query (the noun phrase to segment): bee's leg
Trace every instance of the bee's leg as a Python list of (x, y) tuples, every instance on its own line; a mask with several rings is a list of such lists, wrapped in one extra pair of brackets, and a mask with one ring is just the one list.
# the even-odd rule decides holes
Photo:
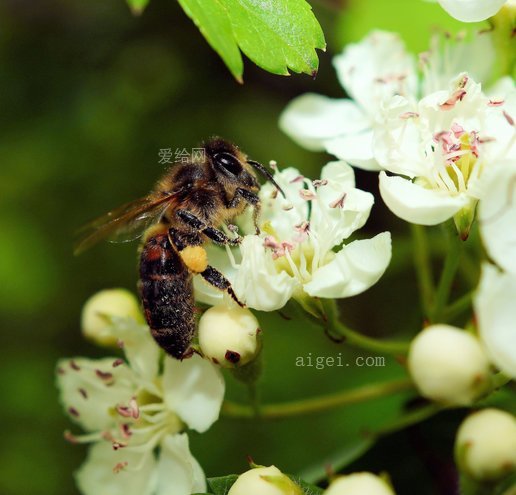
[(234, 292), (230, 282), (225, 278), (223, 274), (213, 267), (209, 265), (203, 272), (199, 273), (209, 284), (220, 290), (226, 291), (239, 306), (244, 307), (246, 306), (239, 301), (235, 293)]
[(179, 209), (176, 214), (185, 224), (203, 234), (216, 243), (223, 245), (229, 244), (230, 245), (236, 245), (240, 244), (241, 238), (231, 239), (223, 232), (213, 227), (207, 225), (201, 220), (189, 211)]
[(180, 231), (172, 227), (168, 229), (168, 236), (172, 244), (176, 247), (178, 251), (182, 251), (189, 246), (197, 246), (202, 245), (203, 241), (201, 237), (198, 233), (192, 233)]
[(259, 197), (254, 193), (248, 190), (241, 188), (236, 188), (235, 195), (229, 204), (229, 207), (236, 207), (242, 198), (245, 201), (249, 204), (253, 206), (253, 223), (255, 227), (256, 232), (257, 236), (260, 232), (258, 224), (258, 220), (260, 213), (261, 207), (261, 203)]

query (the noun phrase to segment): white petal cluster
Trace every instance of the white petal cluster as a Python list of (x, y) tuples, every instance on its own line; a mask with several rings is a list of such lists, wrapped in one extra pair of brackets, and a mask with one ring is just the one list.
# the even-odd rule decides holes
[(411, 375), (421, 394), (425, 397), (448, 405), (469, 405), (486, 390), (490, 382), (490, 375), (489, 362), (481, 344), (474, 336), (461, 329), (443, 324), (429, 326), (417, 335), (411, 345), (408, 357), (408, 367)]
[(483, 181), (486, 171), (497, 166), (500, 162), (509, 159), (516, 151), (515, 130), (512, 115), (516, 115), (516, 93), (513, 87), (506, 97), (489, 97), (483, 93), (480, 85), (464, 73), (452, 81), (448, 90), (438, 91), (427, 96), (418, 102), (401, 96), (395, 96), (384, 104), (376, 127), (374, 145), (375, 155), (382, 167), (395, 176), (380, 172), (380, 192), (387, 206), (399, 217), (409, 222), (425, 225), (436, 225), (454, 216), (460, 231), (468, 230), (473, 217), (477, 201), (487, 192)]
[(482, 268), (482, 273), (479, 288), (474, 301), (475, 313), (477, 318), (479, 334), (488, 355), (493, 364), (499, 369), (512, 378), (516, 378), (516, 273), (504, 272), (486, 262)]
[(325, 491), (323, 495), (395, 495), (392, 489), (385, 480), (371, 473), (365, 472), (360, 472), (344, 476), (340, 476), (335, 479)]
[(352, 99), (335, 100), (316, 94), (306, 94), (293, 100), (287, 107), (280, 118), (280, 128), (301, 145), (313, 150), (324, 150), (358, 167), (370, 170), (377, 170), (377, 165), (372, 152), (372, 128), (377, 110), (383, 100), (396, 94), (412, 94), (416, 88), (416, 66), (414, 57), (406, 52), (404, 44), (397, 34), (381, 31), (374, 31), (361, 42), (348, 45), (340, 55), (334, 58), (334, 65), (340, 82), (346, 92)]
[(347, 45), (341, 54), (334, 58), (334, 64), (340, 83), (350, 98), (332, 99), (318, 94), (308, 93), (293, 100), (284, 111), (279, 122), (281, 129), (300, 145), (314, 151), (324, 150), (353, 165), (368, 170), (380, 170), (380, 166), (373, 150), (374, 130), (378, 114), (384, 104), (394, 96), (414, 100), (438, 90), (445, 90), (452, 78), (465, 71), (481, 81), (489, 76), (494, 56), (494, 49), (489, 35), (478, 35), (471, 41), (460, 38), (456, 40), (444, 40), (440, 37), (434, 37), (430, 50), (421, 56), (422, 76), (418, 73), (415, 57), (406, 51), (404, 44), (397, 34), (383, 31), (373, 31), (360, 42)]
[(205, 432), (218, 417), (224, 394), (224, 381), (216, 367), (197, 355), (181, 362), (166, 356), (161, 363), (161, 353), (150, 335), (148, 328), (129, 318), (113, 318), (111, 328), (112, 338), (123, 346), (126, 359), (106, 358), (96, 360), (83, 358), (61, 360), (58, 364), (57, 379), (61, 400), (71, 419), (86, 431), (83, 435), (66, 434), (71, 442), (91, 442), (88, 458), (77, 474), (78, 487), (84, 495), (108, 494), (112, 495), (185, 495), (206, 490), (204, 473), (190, 452), (186, 427)]
[(482, 481), (495, 480), (516, 470), (516, 418), (508, 412), (490, 408), (476, 412), (468, 416), (461, 425), (458, 431), (455, 446), (455, 454), (459, 467), (475, 479)]
[[(389, 264), (391, 256), (391, 233), (384, 232), (371, 239), (359, 240), (343, 244), (349, 236), (364, 225), (367, 220), (374, 201), (371, 194), (355, 188), (353, 168), (341, 161), (329, 163), (323, 168), (321, 178), (313, 182), (302, 176), (298, 170), (290, 168), (275, 173), (274, 178), (286, 193), (286, 199), (270, 184), (263, 186), (260, 192), (262, 204), (261, 235), (246, 235), (240, 246), (240, 262), (231, 269), (227, 260), (225, 265), (216, 265), (231, 280), (236, 293), (241, 301), (251, 308), (263, 311), (272, 311), (282, 308), (291, 297), (302, 303), (311, 297), (332, 298), (341, 298), (353, 296), (364, 291), (377, 282)], [(212, 301), (213, 297), (205, 298), (206, 289), (196, 294), (199, 300)]]

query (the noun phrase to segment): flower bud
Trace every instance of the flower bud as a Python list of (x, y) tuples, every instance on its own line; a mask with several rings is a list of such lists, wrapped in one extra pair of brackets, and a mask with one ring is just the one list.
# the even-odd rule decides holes
[(135, 296), (129, 291), (124, 289), (107, 289), (99, 292), (88, 299), (83, 308), (81, 319), (81, 324), (83, 335), (90, 340), (98, 344), (106, 346), (112, 346), (116, 344), (116, 338), (109, 330), (112, 324), (110, 320), (112, 317), (127, 318), (131, 318), (138, 322), (142, 322), (142, 316), (139, 303)]
[(338, 477), (332, 482), (324, 493), (324, 495), (395, 495), (394, 492), (387, 482), (380, 477), (368, 472), (360, 472)]
[(442, 324), (430, 326), (421, 332), (413, 341), (410, 348), (408, 358), (408, 366), (412, 377), (421, 394), (430, 399), (450, 405), (468, 405), (485, 391), (489, 385), (490, 377), (488, 360), (479, 341), (472, 335), (458, 328)]
[(287, 476), (274, 466), (260, 467), (253, 468), (239, 476), (237, 480), (229, 490), (228, 495), (303, 495), (302, 489)]
[(228, 307), (224, 305), (218, 305), (210, 308), (203, 314), (199, 322), (198, 333), (199, 344), (204, 355), (220, 366), (230, 368), (242, 366), (254, 360), (260, 350), (260, 344), (258, 336), (260, 330), (258, 321), (249, 309), (238, 307)]
[(462, 470), (478, 481), (484, 481), (495, 480), (516, 470), (516, 418), (507, 412), (490, 408), (469, 415), (463, 422), (458, 431), (455, 446), (455, 454), (457, 463)]

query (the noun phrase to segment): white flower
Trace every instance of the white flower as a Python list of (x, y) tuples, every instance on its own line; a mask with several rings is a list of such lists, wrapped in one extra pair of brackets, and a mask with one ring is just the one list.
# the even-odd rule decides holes
[[(342, 244), (350, 235), (365, 224), (374, 201), (371, 194), (355, 188), (353, 169), (343, 162), (331, 162), (323, 168), (320, 180), (313, 182), (305, 178), (295, 168), (289, 168), (275, 174), (274, 178), (287, 194), (285, 200), (271, 184), (262, 187), (260, 194), (262, 204), (261, 235), (246, 235), (240, 247), (240, 263), (231, 269), (226, 257), (226, 265), (219, 257), (221, 264), (217, 266), (231, 281), (238, 298), (251, 308), (263, 311), (271, 311), (282, 308), (292, 296), (302, 303), (311, 297), (336, 298), (348, 297), (361, 293), (377, 282), (390, 262), (391, 254), (391, 238), (387, 231), (371, 239), (354, 241), (348, 244)], [(205, 292), (198, 292), (196, 296), (205, 300)]]
[(468, 416), (461, 425), (458, 431), (455, 447), (455, 455), (460, 468), (474, 478), (481, 481), (495, 480), (516, 470), (516, 418), (507, 412), (491, 408), (479, 411)]
[(442, 403), (454, 405), (467, 405), (484, 392), (489, 384), (490, 373), (488, 360), (480, 343), (475, 337), (463, 330), (447, 325), (440, 324), (429, 326), (418, 334), (411, 344), (408, 357), (408, 367), (413, 380), (423, 396)]
[(485, 193), (479, 205), (479, 225), (483, 243), (490, 257), (502, 268), (516, 275), (516, 159), (512, 159), (502, 162), (487, 176), (484, 185)]
[(77, 474), (78, 487), (84, 495), (188, 495), (193, 492), (204, 492), (206, 487), (203, 471), (189, 451), (188, 436), (184, 432), (187, 426), (201, 432), (206, 431), (218, 417), (224, 393), (224, 383), (219, 371), (210, 363), (196, 355), (181, 362), (165, 356), (161, 366), (162, 354), (152, 339), (146, 326), (137, 324), (134, 320), (114, 318), (112, 327), (113, 337), (123, 344), (126, 359), (105, 358), (96, 360), (81, 358), (60, 360), (57, 370), (61, 400), (72, 420), (88, 432), (83, 435), (66, 434), (71, 442), (94, 442), (87, 459)]
[(281, 129), (299, 144), (314, 151), (324, 150), (353, 165), (368, 170), (379, 170), (378, 164), (373, 153), (373, 129), (377, 115), (383, 103), (395, 95), (402, 95), (409, 99), (417, 98), (419, 94), (445, 89), (450, 79), (465, 70), (479, 79), (489, 76), (494, 53), (490, 35), (478, 35), (470, 42), (461, 37), (455, 40), (440, 41), (441, 37), (434, 37), (431, 49), (422, 56), (423, 78), (419, 81), (414, 57), (406, 51), (403, 43), (397, 34), (381, 31), (373, 31), (360, 42), (347, 45), (341, 54), (334, 58), (334, 64), (340, 83), (351, 99), (333, 99), (320, 95), (309, 93), (294, 99), (283, 112), (279, 122)]
[(397, 34), (381, 31), (374, 31), (359, 43), (348, 45), (340, 55), (334, 58), (334, 65), (341, 84), (349, 96), (355, 100), (345, 99), (335, 100), (315, 94), (305, 94), (290, 102), (280, 118), (280, 128), (301, 145), (313, 150), (324, 150), (361, 168), (372, 170), (378, 170), (372, 152), (372, 127), (377, 109), (384, 98), (397, 94), (412, 94), (416, 88), (415, 59), (405, 51), (405, 46)]
[(255, 467), (240, 475), (236, 481), (229, 490), (228, 495), (303, 495), (303, 490), (288, 477), (284, 474), (275, 466), (267, 467)]
[(425, 225), (435, 225), (455, 216), (456, 223), (462, 234), (467, 235), (477, 201), (482, 197), (484, 190), (481, 179), (485, 170), (495, 166), (516, 150), (515, 131), (511, 115), (516, 113), (514, 90), (505, 100), (484, 95), (480, 86), (466, 74), (462, 74), (451, 82), (450, 90), (437, 92), (427, 96), (418, 103), (400, 96), (393, 97), (384, 107), (375, 134), (375, 155), (382, 167), (397, 175), (389, 176), (383, 171), (380, 175), (380, 191), (383, 199), (394, 214), (409, 222)]
[(371, 473), (365, 472), (361, 472), (344, 476), (340, 476), (335, 479), (325, 491), (323, 495), (395, 495), (391, 487), (381, 478)]
[(505, 3), (511, 3), (512, 0), (437, 0), (444, 10), (453, 17), (463, 22), (475, 22), (482, 21), (496, 14), (502, 7)]
[(203, 354), (215, 363), (223, 367), (233, 368), (247, 364), (257, 357), (260, 350), (260, 344), (258, 336), (260, 330), (258, 321), (252, 313), (247, 309), (236, 306), (219, 305), (209, 308), (200, 319), (198, 327), (198, 334), (199, 344)]
[(474, 302), (475, 312), (478, 322), (479, 334), (488, 355), (494, 365), (509, 376), (516, 379), (516, 274), (506, 273), (501, 272), (492, 265), (485, 263), (482, 268), (482, 275), (478, 291)]

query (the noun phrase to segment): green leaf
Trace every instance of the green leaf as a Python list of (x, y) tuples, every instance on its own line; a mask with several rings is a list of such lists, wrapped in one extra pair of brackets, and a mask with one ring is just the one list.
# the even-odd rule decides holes
[(316, 463), (302, 470), (298, 475), (302, 478), (314, 482), (318, 482), (327, 478), (327, 473), (326, 469), (329, 465), (334, 472), (338, 472), (361, 456), (374, 445), (375, 441), (372, 437), (368, 437), (360, 436), (353, 440), (346, 443), (345, 447), (336, 451), (328, 457), (320, 460)]
[(212, 478), (208, 478), (207, 481), (208, 487), (210, 491), (213, 495), (227, 495), (232, 485), (234, 484), (238, 477), (238, 475), (229, 475), (225, 476)]
[(147, 6), (149, 2), (149, 0), (127, 0), (127, 2), (130, 8), (131, 12), (135, 15), (141, 15), (144, 10)]
[(242, 82), (243, 66), (243, 61), (232, 29), (232, 25), (227, 12), (223, 5), (217, 0), (178, 0), (181, 6), (185, 12), (193, 21), (211, 46), (220, 56), (237, 81)]
[(181, 6), (198, 27), (208, 42), (222, 58), (236, 79), (240, 81), (243, 73), (243, 64), (239, 48), (257, 65), (272, 73), (288, 76), (290, 71), (315, 75), (318, 69), (318, 58), (316, 49), (325, 49), (325, 42), (323, 32), (308, 3), (304, 0), (222, 0), (179, 0)]

